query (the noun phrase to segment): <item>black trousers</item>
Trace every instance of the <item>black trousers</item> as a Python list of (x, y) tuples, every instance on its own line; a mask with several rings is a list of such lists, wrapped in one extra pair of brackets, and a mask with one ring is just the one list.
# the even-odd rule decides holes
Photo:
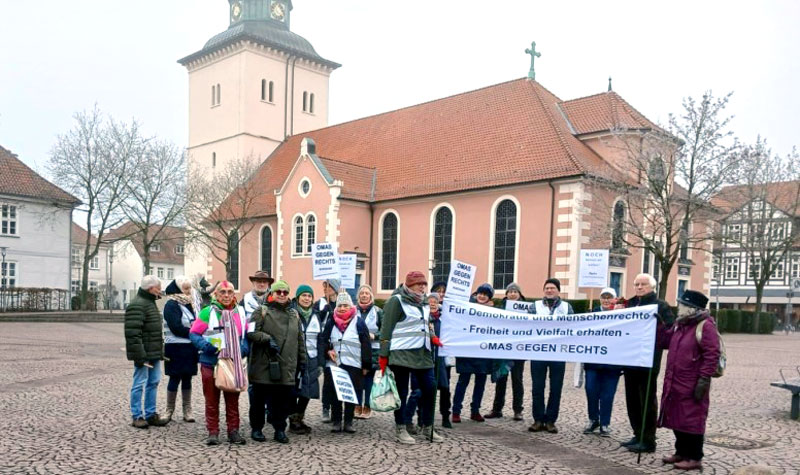
[(335, 390), (334, 391), (332, 400), (329, 394), (325, 392), (324, 388), (329, 385), (332, 385), (332, 378), (331, 374), (329, 370), (323, 370), (323, 389), (321, 397), (322, 406), (323, 410), (330, 409), (331, 405), (333, 401), (337, 400)]
[[(524, 360), (514, 360), (512, 368), (510, 372), (510, 377), (512, 381), (513, 409), (515, 413), (523, 413), (523, 407), (524, 388), (523, 384)], [(495, 395), (493, 405), (493, 412), (497, 413), (501, 413), (504, 406), (509, 375), (506, 375), (497, 380), (495, 387)]]
[[(327, 396), (327, 400), (330, 401), (332, 423), (335, 425), (341, 424), (344, 411), (344, 424), (352, 424), (354, 418), (355, 404), (348, 403), (344, 403), (338, 399), (330, 369), (325, 367), (325, 377), (323, 387), (323, 398)], [(338, 367), (347, 371), (357, 394), (362, 391), (362, 369), (344, 365)]]
[(294, 410), (294, 414), (298, 416), (301, 421), (305, 412), (310, 401), (310, 399), (302, 396), (298, 396), (296, 402)]
[[(439, 407), (440, 413), (443, 417), (447, 417), (451, 414), (452, 400), (452, 396), (451, 391), (449, 386), (445, 386), (442, 384), (438, 384), (439, 400)], [(451, 367), (445, 367), (442, 365), (439, 370), (445, 369), (447, 374), (447, 380), (449, 383), (451, 372)], [(440, 381), (442, 379), (440, 375)]]
[(289, 385), (270, 385), (254, 383), (252, 386), (251, 399), (249, 414), (251, 429), (261, 431), (265, 424), (265, 403), (269, 413), (269, 422), (276, 431), (285, 431), (287, 424), (287, 419), (294, 408), (294, 398), (292, 394), (293, 387)]
[[(658, 410), (656, 394), (656, 389), (662, 354), (662, 350), (656, 350), (654, 357), (654, 364), (652, 368), (652, 376), (650, 376), (650, 368), (633, 368), (625, 367), (624, 372), (625, 392), (627, 409), (629, 421), (635, 437), (640, 438), (642, 443), (649, 444), (655, 444), (656, 438), (656, 422)], [(648, 407), (644, 414), (645, 405)], [(649, 378), (649, 392), (647, 391), (648, 385)]]
[(676, 439), (675, 446), (675, 453), (685, 459), (700, 461), (704, 456), (703, 452), (704, 434), (694, 434), (673, 430)]

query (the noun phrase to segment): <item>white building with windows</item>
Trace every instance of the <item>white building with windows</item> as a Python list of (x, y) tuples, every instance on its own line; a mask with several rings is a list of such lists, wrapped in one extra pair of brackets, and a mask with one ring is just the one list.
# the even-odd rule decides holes
[[(113, 299), (114, 288), (108, 289), (111, 284), (110, 277), (110, 258), (111, 245), (104, 242), (100, 244), (97, 255), (89, 261), (88, 278), (88, 290), (96, 294), (96, 304), (98, 309), (107, 309)], [(80, 291), (83, 272), (83, 258), (87, 240), (91, 239), (92, 249), (96, 242), (96, 236), (89, 236), (88, 232), (79, 225), (73, 222), (72, 227), (71, 272), (71, 295), (77, 295)]]
[(155, 274), (161, 281), (163, 290), (177, 276), (185, 274), (184, 257), (185, 251), (184, 232), (182, 228), (167, 226), (161, 233), (160, 237), (150, 246), (150, 269), (144, 270), (144, 249), (142, 245), (141, 237), (135, 234), (135, 226), (129, 222), (122, 225), (109, 233), (109, 239), (114, 241), (110, 269), (112, 285), (116, 292), (114, 305), (123, 308), (130, 302), (135, 295), (141, 282), (142, 277), (146, 274)]
[(43, 178), (26, 165), (8, 150), (0, 146), (0, 249), (4, 254), (0, 267), (0, 287), (61, 289), (66, 291), (70, 290), (71, 219), (73, 209), (80, 203), (78, 199)]

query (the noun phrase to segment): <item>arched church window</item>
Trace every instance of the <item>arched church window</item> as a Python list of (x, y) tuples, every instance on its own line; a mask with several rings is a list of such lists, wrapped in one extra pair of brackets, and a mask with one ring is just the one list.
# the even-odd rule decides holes
[(384, 218), (382, 225), (382, 240), (381, 263), (381, 289), (394, 289), (396, 285), (397, 259), (398, 249), (397, 251), (398, 235), (398, 223), (397, 216), (393, 213), (388, 213)]
[(453, 216), (451, 211), (448, 207), (443, 206), (436, 212), (434, 224), (434, 234), (433, 251), (434, 267), (432, 273), (432, 278), (433, 282), (446, 280), (449, 276), (452, 250), (452, 236)]
[(315, 94), (313, 93), (310, 94), (309, 111), (310, 113), (314, 113), (314, 104)]
[(514, 280), (514, 270), (516, 247), (516, 235), (517, 221), (516, 217), (517, 209), (516, 204), (511, 200), (507, 199), (500, 202), (496, 209), (495, 216), (494, 255), (493, 278), (493, 287), (496, 289), (504, 289)]
[(306, 234), (307, 240), (306, 251), (309, 255), (312, 249), (312, 245), (315, 243), (316, 227), (316, 219), (314, 215), (309, 215), (306, 220)]
[(626, 210), (624, 201), (620, 200), (614, 204), (613, 212), (612, 231), (612, 241), (611, 245), (612, 249), (624, 249), (625, 220)]
[(239, 288), (239, 239), (238, 232), (232, 231), (229, 236), (229, 240), (228, 247), (229, 249), (227, 267), (227, 279), (235, 288)]
[(303, 218), (299, 215), (295, 220), (295, 244), (294, 248), (295, 254), (302, 254), (303, 250), (303, 241), (304, 227)]
[(266, 270), (272, 276), (272, 229), (268, 226), (264, 226), (261, 232), (261, 269)]

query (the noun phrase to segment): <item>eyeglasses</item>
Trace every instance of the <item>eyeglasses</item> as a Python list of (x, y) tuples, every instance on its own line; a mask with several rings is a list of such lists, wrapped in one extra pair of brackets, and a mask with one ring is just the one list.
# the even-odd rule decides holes
[(273, 293), (277, 295), (288, 295), (289, 293), (289, 291), (285, 290), (277, 290), (273, 292)]
[(234, 295), (235, 292), (231, 290), (221, 290), (217, 292), (221, 295)]

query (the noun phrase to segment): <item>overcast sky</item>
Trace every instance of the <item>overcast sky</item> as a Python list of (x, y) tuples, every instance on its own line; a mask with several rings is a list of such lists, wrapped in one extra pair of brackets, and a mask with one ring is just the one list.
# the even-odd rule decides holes
[[(682, 96), (699, 96), (708, 88), (718, 95), (734, 91), (729, 111), (735, 117), (731, 128), (743, 141), (754, 141), (758, 133), (767, 138), (775, 151), (784, 154), (800, 141), (797, 112), (800, 106), (800, 1), (681, 1), (657, 2), (498, 0), (293, 0), (292, 30), (309, 40), (321, 56), (344, 65), (331, 75), (330, 122), (334, 124), (526, 76), (530, 62), (524, 51), (534, 39), (542, 56), (537, 61), (537, 80), (563, 100), (606, 91), (608, 77), (613, 76), (613, 89), (653, 121), (665, 122), (670, 112), (679, 112)], [(187, 72), (176, 60), (200, 49), (210, 37), (228, 28), (227, 0), (54, 0), (22, 1), (0, 0), (0, 144), (18, 154), (24, 161), (46, 176), (47, 157), (57, 135), (71, 128), (73, 114), (97, 104), (103, 111), (119, 119), (139, 119), (147, 132), (187, 145)]]

